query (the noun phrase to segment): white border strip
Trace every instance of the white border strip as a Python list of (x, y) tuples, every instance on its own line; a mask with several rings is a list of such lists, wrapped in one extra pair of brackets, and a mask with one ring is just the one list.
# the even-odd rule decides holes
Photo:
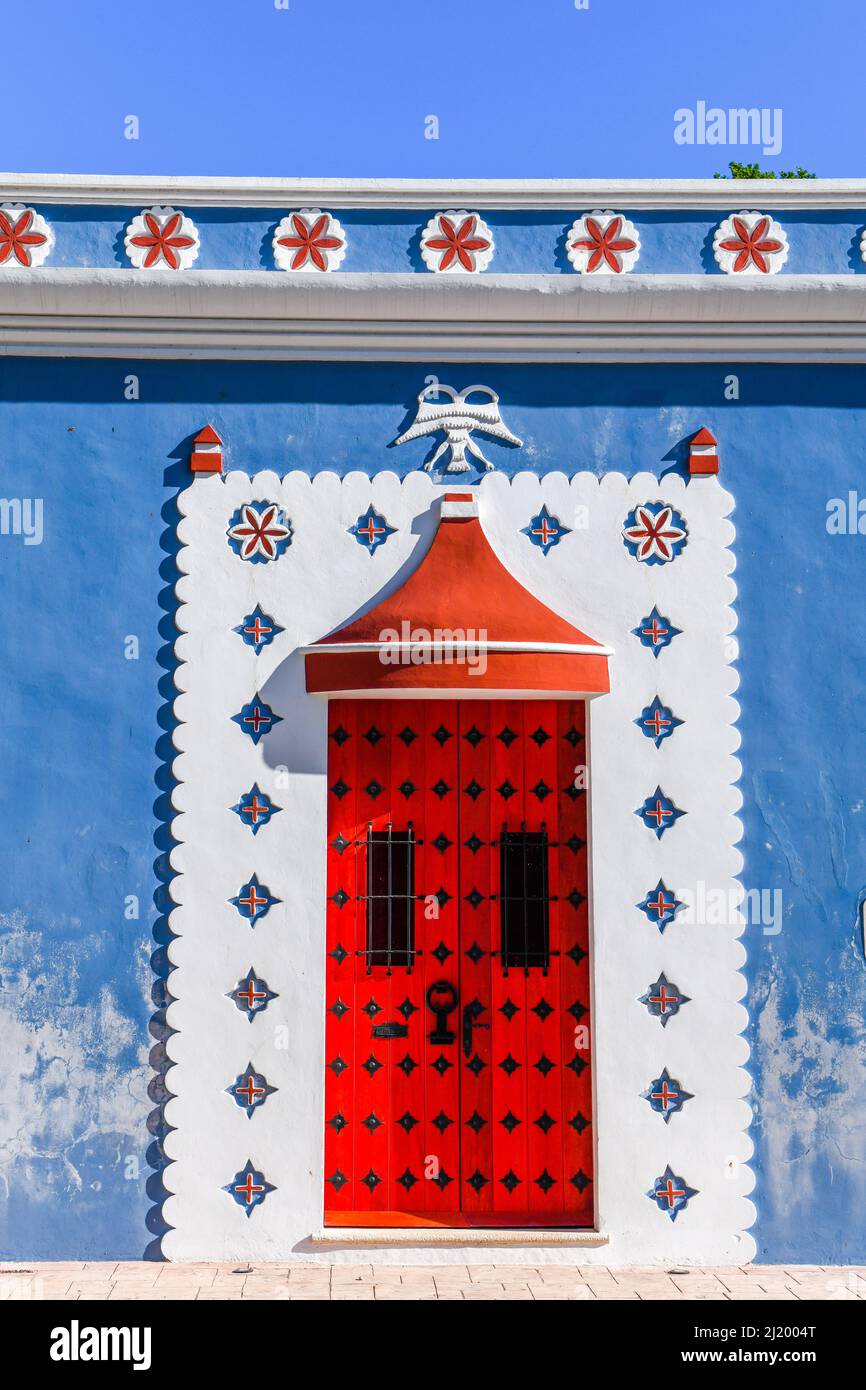
[[(365, 1228), (350, 1245), (337, 1227), (321, 1231), (323, 1034), (326, 729), (322, 704), (304, 695), (298, 650), (397, 583), (432, 533), (441, 486), (427, 474), (318, 474), (229, 471), (224, 478), (199, 476), (180, 494), (176, 726), (170, 962), (168, 1122), (164, 1252), (169, 1259), (272, 1258), (290, 1253), (335, 1260), (368, 1259), (361, 1242), (395, 1260), (394, 1235)], [(553, 1233), (539, 1232), (536, 1256), (603, 1264), (741, 1264), (753, 1257), (749, 1121), (743, 930), (736, 877), (742, 869), (736, 685), (733, 499), (713, 477), (690, 483), (678, 475), (564, 474), (486, 474), (476, 492), (488, 542), (517, 581), (582, 631), (602, 632), (619, 653), (612, 692), (592, 705), (590, 743), (595, 1093), (597, 1229), (584, 1246), (547, 1252)], [(226, 520), (238, 505), (263, 496), (278, 502), (297, 525), (291, 546), (275, 565), (243, 565), (225, 543)], [(623, 517), (645, 497), (663, 497), (689, 521), (689, 543), (674, 565), (653, 567), (637, 564), (621, 541)], [(728, 893), (732, 908), (725, 923), (674, 923), (663, 935), (634, 908), (661, 874), (676, 889), (703, 881)], [(586, 507), (594, 522), (543, 557), (519, 530), (543, 502), (559, 516)], [(279, 1090), (251, 1122), (226, 1096), (224, 1087), (249, 1058)], [(659, 750), (631, 723), (660, 681), (684, 726)], [(657, 782), (688, 814), (675, 833), (658, 842), (633, 813)], [(344, 529), (370, 501), (398, 528), (375, 565)], [(662, 969), (693, 1001), (666, 1031), (638, 1001)], [(250, 1221), (222, 1188), (249, 1157), (275, 1188)], [(280, 900), (254, 932), (241, 922), (230, 901), (252, 868)], [(254, 1026), (222, 996), (253, 965), (277, 996)], [(664, 1064), (695, 1095), (667, 1127), (642, 1095)], [(279, 814), (255, 841), (228, 809), (254, 779), (279, 807)], [(674, 1224), (645, 1195), (668, 1163), (698, 1194)], [(254, 689), (284, 717), (269, 737), (254, 747), (231, 721)], [(258, 658), (241, 644), (232, 626), (256, 601), (285, 628)], [(654, 602), (683, 630), (658, 663), (631, 633)], [(423, 1246), (429, 1263), (463, 1262), (478, 1238), (466, 1227)], [(340, 564), (321, 568), (322, 534), (331, 536)], [(290, 1047), (275, 1047), (275, 1026), (289, 1028)], [(520, 1260), (520, 1246), (505, 1245), (499, 1257)]]

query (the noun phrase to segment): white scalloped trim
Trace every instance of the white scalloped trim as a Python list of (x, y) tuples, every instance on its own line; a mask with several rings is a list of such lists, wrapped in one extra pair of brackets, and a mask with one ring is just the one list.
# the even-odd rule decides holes
[[(757, 211), (743, 211), (729, 216), (720, 223), (714, 232), (713, 249), (715, 260), (725, 274), (748, 274), (753, 275), (778, 274), (787, 260), (789, 249), (788, 237), (780, 223), (767, 214)], [(769, 269), (763, 271), (750, 260), (748, 266), (738, 271), (734, 269), (738, 256), (738, 252), (722, 249), (721, 243), (731, 239), (739, 239), (734, 223), (735, 218), (742, 220), (751, 235), (758, 221), (766, 217), (769, 223), (764, 240), (781, 241), (781, 250), (763, 253)]]
[[(348, 476), (233, 472), (197, 479), (180, 495), (176, 725), (172, 928), (168, 1055), (167, 1154), (164, 1252), (170, 1259), (284, 1258), (321, 1223), (322, 1197), (325, 797), (325, 703), (305, 695), (299, 647), (342, 623), (420, 557), (432, 539), (438, 488), (425, 473)], [(634, 906), (661, 876), (675, 890), (700, 879), (735, 895), (742, 865), (737, 720), (732, 499), (717, 480), (582, 474), (488, 474), (477, 488), (482, 524), (496, 553), (526, 587), (589, 634), (612, 645), (612, 693), (591, 703), (594, 1000), (599, 1219), (611, 1246), (574, 1252), (576, 1262), (742, 1264), (753, 1257), (748, 1088), (741, 921), (702, 926), (673, 923), (662, 936)], [(245, 566), (225, 543), (226, 520), (242, 501), (275, 500), (293, 520), (293, 542), (279, 566)], [(674, 563), (659, 567), (638, 564), (622, 544), (621, 525), (630, 508), (651, 498), (671, 502), (689, 522), (689, 543)], [(250, 1157), (276, 1189), (249, 1220), (221, 1189)], [(253, 965), (280, 997), (252, 1024), (222, 996)], [(226, 901), (253, 870), (281, 901), (253, 932)], [(664, 1065), (695, 1096), (668, 1127), (640, 1095)], [(698, 1192), (674, 1225), (644, 1195), (668, 1163)], [(250, 1121), (223, 1089), (250, 1060), (278, 1090)], [(692, 1000), (664, 1030), (637, 1001), (663, 970)], [(659, 842), (633, 811), (658, 782), (688, 814)], [(228, 809), (255, 780), (282, 811), (254, 840)], [(347, 529), (370, 502), (397, 528), (373, 566)], [(255, 747), (229, 719), (257, 689), (284, 721)], [(659, 750), (630, 723), (657, 692), (685, 722)], [(231, 629), (257, 602), (286, 629), (257, 658)], [(655, 604), (683, 631), (657, 661), (630, 632)], [(519, 531), (543, 504), (574, 530), (545, 557)], [(465, 1258), (457, 1246), (424, 1253), (430, 1262)], [(277, 785), (279, 765), (289, 767), (287, 785)], [(289, 1046), (275, 1045), (282, 1026)]]
[[(188, 215), (172, 207), (155, 206), (143, 210), (132, 219), (126, 230), (124, 243), (127, 255), (132, 265), (138, 270), (185, 270), (191, 268), (198, 256), (200, 248), (200, 236), (196, 226)], [(133, 245), (133, 237), (153, 237), (153, 230), (148, 224), (147, 218), (153, 218), (160, 229), (164, 230), (171, 219), (179, 216), (181, 220), (174, 231), (173, 237), (189, 238), (193, 244), (186, 246), (169, 246), (169, 251), (176, 257), (178, 264), (173, 266), (167, 261), (165, 253), (161, 253), (152, 267), (146, 264), (151, 247)]]
[[(43, 264), (52, 252), (55, 244), (55, 233), (50, 224), (32, 207), (18, 203), (2, 203), (0, 209), (15, 226), (22, 215), (29, 212), (32, 216), (26, 230), (27, 234), (35, 234), (47, 238), (42, 244), (29, 246), (25, 248), (29, 261), (29, 266), (24, 266), (10, 247), (10, 254), (0, 264), (0, 269), (14, 269), (37, 268)], [(5, 243), (0, 240), (0, 251)]]
[[(429, 270), (437, 274), (454, 274), (458, 275), (479, 274), (486, 270), (495, 253), (494, 239), (488, 224), (475, 212), (451, 209), (434, 214), (422, 231), (420, 246), (422, 259)], [(447, 250), (431, 247), (430, 241), (443, 239), (442, 219), (446, 219), (457, 233), (467, 218), (475, 218), (475, 223), (467, 240), (481, 239), (489, 243), (487, 248), (467, 251), (473, 264), (471, 270), (463, 265), (456, 255), (444, 269), (443, 262), (448, 254)]]
[[(337, 270), (344, 259), (348, 249), (347, 236), (341, 224), (334, 215), (317, 208), (303, 208), (286, 214), (277, 225), (272, 242), (274, 259), (278, 269), (295, 273), (324, 273)], [(302, 265), (294, 267), (293, 262), (300, 248), (287, 247), (280, 244), (282, 238), (293, 238), (298, 234), (292, 220), (296, 217), (300, 218), (309, 231), (322, 216), (329, 219), (320, 236), (329, 239), (339, 239), (342, 244), (337, 247), (319, 247), (319, 252), (325, 263), (324, 268), (316, 265), (311, 256), (307, 255)]]
[[(568, 232), (566, 240), (566, 254), (574, 269), (581, 274), (605, 275), (624, 274), (632, 270), (639, 259), (641, 247), (639, 235), (635, 224), (621, 214), (610, 210), (595, 210), (578, 217)], [(618, 217), (622, 221), (616, 240), (631, 241), (635, 242), (634, 249), (614, 251), (614, 256), (619, 265), (619, 271), (613, 268), (604, 256), (591, 272), (588, 267), (594, 252), (590, 249), (578, 247), (575, 243), (590, 238), (586, 219), (593, 219), (600, 228), (602, 236), (606, 236), (612, 220)]]

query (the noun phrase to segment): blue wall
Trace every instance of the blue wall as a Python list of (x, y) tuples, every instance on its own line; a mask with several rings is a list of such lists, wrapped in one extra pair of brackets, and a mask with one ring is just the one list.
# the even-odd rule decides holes
[[(226, 440), (228, 467), (411, 471), (428, 453), (424, 441), (390, 451), (428, 371), (459, 388), (480, 379), (501, 392), (505, 419), (532, 449), (486, 445), (497, 467), (626, 472), (683, 467), (685, 438), (707, 423), (720, 440), (723, 481), (736, 496), (745, 885), (784, 892), (784, 927), (777, 937), (747, 930), (760, 1259), (824, 1264), (866, 1258), (866, 970), (855, 912), (866, 887), (866, 724), (863, 719), (866, 537), (827, 534), (826, 502), (862, 485), (866, 372), (858, 368), (730, 366), (663, 367), (365, 366), (0, 361), (0, 494), (44, 500), (44, 541), (38, 546), (0, 535), (2, 706), (0, 922), (0, 1003), (10, 1027), (0, 1087), (0, 1258), (139, 1257), (159, 1237), (159, 1184), (147, 1164), (158, 1159), (158, 1080), (150, 1095), (149, 1047), (160, 1064), (168, 789), (175, 497), (188, 480), (189, 437), (211, 419)], [(724, 376), (739, 375), (740, 401), (724, 401)], [(124, 401), (124, 378), (139, 376), (141, 400)], [(138, 637), (139, 660), (125, 659), (124, 638)], [(141, 900), (139, 919), (124, 915), (130, 894)]]
[[(859, 210), (774, 210), (762, 200), (763, 189), (747, 203), (776, 217), (787, 233), (790, 247), (784, 274), (866, 274), (859, 248), (865, 217)], [(616, 208), (635, 223), (642, 245), (636, 273), (723, 275), (712, 256), (713, 235), (720, 222), (730, 214), (724, 210), (638, 211)], [(583, 207), (542, 212), (481, 211), (496, 245), (488, 274), (526, 273), (575, 274), (566, 255), (566, 236)], [(434, 211), (332, 209), (347, 235), (347, 252), (340, 272), (428, 272), (420, 255), (420, 235)], [(272, 242), (276, 226), (289, 209), (186, 208), (198, 229), (202, 243), (194, 270), (275, 270)], [(124, 246), (124, 232), (140, 207), (37, 205), (38, 210), (53, 227), (57, 241), (47, 264), (57, 268), (95, 267), (125, 268), (133, 274)]]

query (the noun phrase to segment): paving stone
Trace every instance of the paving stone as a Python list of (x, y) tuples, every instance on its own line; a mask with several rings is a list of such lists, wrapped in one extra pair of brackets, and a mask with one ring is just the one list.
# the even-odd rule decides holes
[(214, 1261), (183, 1265), (148, 1261), (112, 1262), (0, 1263), (0, 1301), (52, 1299), (67, 1301), (193, 1300), (210, 1301), (618, 1301), (782, 1301), (817, 1300), (866, 1301), (866, 1267), (774, 1266), (689, 1267), (688, 1273), (671, 1273), (671, 1267), (644, 1265), (618, 1269), (600, 1265), (568, 1265), (482, 1264), (464, 1265), (348, 1263), (333, 1265), (295, 1261), (266, 1262), (248, 1266), (245, 1262)]
[(429, 1301), (437, 1299), (435, 1292), (419, 1291), (410, 1288), (389, 1286), (374, 1286), (376, 1301)]

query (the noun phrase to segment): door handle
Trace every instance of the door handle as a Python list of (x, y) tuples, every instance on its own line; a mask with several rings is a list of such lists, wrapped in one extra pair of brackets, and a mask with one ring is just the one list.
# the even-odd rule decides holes
[(470, 1058), (472, 1053), (472, 1038), (473, 1028), (482, 1028), (489, 1029), (489, 1023), (479, 1023), (478, 1019), (485, 1010), (485, 1006), (477, 998), (463, 1007), (463, 1049), (466, 1059)]

